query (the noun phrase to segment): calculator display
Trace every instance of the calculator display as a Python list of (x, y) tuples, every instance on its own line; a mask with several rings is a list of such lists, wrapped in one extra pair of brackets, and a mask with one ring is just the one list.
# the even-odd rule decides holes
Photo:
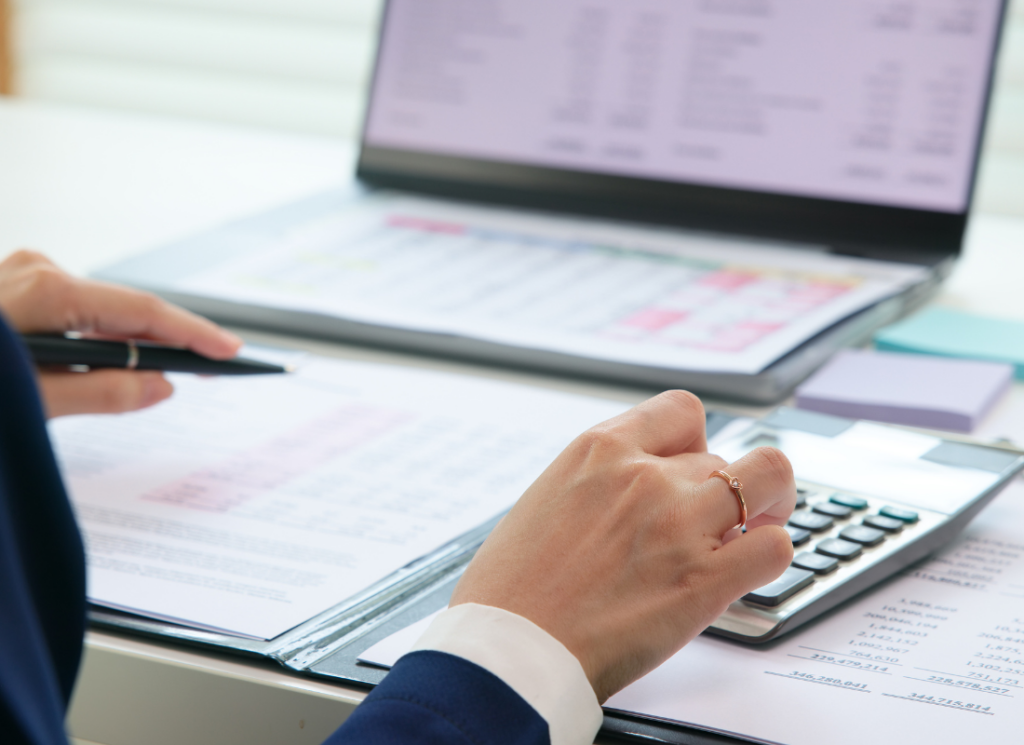
[(870, 495), (945, 514), (953, 514), (998, 481), (1000, 473), (979, 468), (949, 465), (930, 459), (930, 455), (944, 444), (940, 438), (859, 421), (838, 435), (826, 436), (803, 431), (757, 427), (752, 431), (716, 446), (712, 450), (731, 462), (757, 447), (770, 446), (780, 449), (792, 461), (796, 478), (849, 492)]

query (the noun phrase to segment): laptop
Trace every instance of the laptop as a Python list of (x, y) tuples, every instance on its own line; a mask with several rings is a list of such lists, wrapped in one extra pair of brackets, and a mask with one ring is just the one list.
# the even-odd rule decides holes
[(389, 0), (384, 7), (354, 189), (327, 194), (147, 253), (102, 271), (100, 277), (144, 287), (226, 322), (656, 387), (685, 387), (701, 393), (764, 403), (777, 401), (839, 348), (862, 340), (930, 295), (960, 252), (971, 203), (1005, 4), (1002, 0), (935, 0), (908, 2), (785, 0)]

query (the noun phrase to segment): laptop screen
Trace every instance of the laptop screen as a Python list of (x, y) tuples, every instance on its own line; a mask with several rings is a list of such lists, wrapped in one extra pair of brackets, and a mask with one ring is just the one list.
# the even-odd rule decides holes
[(389, 0), (364, 138), (369, 147), (644, 179), (948, 213), (964, 213), (968, 207), (1002, 8), (999, 0)]

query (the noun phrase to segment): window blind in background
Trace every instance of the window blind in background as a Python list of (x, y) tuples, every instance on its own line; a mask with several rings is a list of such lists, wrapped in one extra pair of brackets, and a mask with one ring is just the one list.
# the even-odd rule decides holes
[[(355, 136), (361, 121), (382, 0), (7, 0), (13, 4), (17, 93), (30, 98), (105, 106), (346, 137)], [(1024, 0), (1011, 0), (976, 204), (980, 210), (1024, 216)]]
[(342, 136), (354, 136), (359, 125), (373, 55), (381, 0), (15, 0), (16, 91), (24, 97), (113, 107)]

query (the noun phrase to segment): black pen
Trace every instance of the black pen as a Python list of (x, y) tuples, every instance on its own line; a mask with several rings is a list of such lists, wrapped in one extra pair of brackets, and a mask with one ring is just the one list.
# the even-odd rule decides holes
[(135, 341), (121, 342), (73, 338), (50, 335), (25, 335), (21, 337), (36, 364), (96, 368), (116, 368), (136, 370), (152, 370), (210, 375), (240, 375), (290, 373), (289, 368), (249, 359), (237, 358), (222, 361), (210, 359), (188, 350)]

